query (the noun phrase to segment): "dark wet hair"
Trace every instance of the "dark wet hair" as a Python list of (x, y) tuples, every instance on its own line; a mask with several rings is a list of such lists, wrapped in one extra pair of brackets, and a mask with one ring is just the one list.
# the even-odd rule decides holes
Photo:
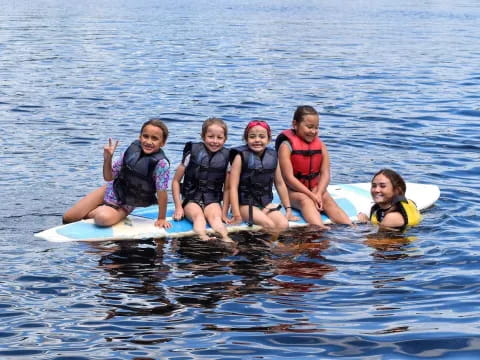
[(303, 120), (306, 115), (319, 115), (315, 108), (311, 106), (307, 105), (297, 106), (295, 113), (294, 111), (293, 120), (293, 122), (295, 122), (299, 125)]
[(223, 128), (224, 132), (225, 140), (227, 139), (228, 133), (228, 129), (227, 125), (223, 119), (214, 117), (210, 117), (203, 122), (201, 135), (202, 139), (204, 139), (207, 131), (210, 126), (215, 124)]
[(163, 142), (166, 143), (169, 133), (168, 128), (163, 121), (159, 118), (151, 118), (143, 124), (141, 128), (140, 135), (143, 131), (146, 126), (150, 125), (155, 126), (161, 129), (163, 134)]
[(379, 175), (383, 175), (386, 177), (391, 181), (394, 192), (399, 196), (404, 196), (406, 191), (406, 184), (402, 177), (397, 173), (393, 170), (389, 169), (382, 169), (376, 173), (372, 178), (372, 182), (375, 177)]

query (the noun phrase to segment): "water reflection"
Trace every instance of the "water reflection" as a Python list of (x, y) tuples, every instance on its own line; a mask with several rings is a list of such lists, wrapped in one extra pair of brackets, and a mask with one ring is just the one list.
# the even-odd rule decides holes
[(234, 255), (227, 249), (214, 242), (201, 242), (196, 237), (188, 238), (137, 242), (133, 241), (124, 241), (94, 244), (92, 249), (101, 257), (97, 265), (109, 274), (108, 282), (101, 284), (101, 296), (109, 308), (106, 317), (141, 315), (171, 315), (177, 310), (187, 307), (213, 308), (222, 302), (227, 302), (252, 295), (263, 294), (278, 296), (315, 291), (327, 291), (327, 287), (319, 285), (319, 281), (327, 273), (335, 271), (335, 267), (327, 264), (321, 253), (330, 246), (328, 239), (318, 239), (318, 232), (302, 230), (299, 237), (297, 229), (295, 238), (288, 233), (282, 236), (278, 242), (271, 243), (269, 234), (245, 232), (233, 235), (238, 243), (238, 252)]
[[(475, 358), (480, 348), (478, 302), (479, 232), (479, 72), (474, 58), (479, 52), (479, 2), (386, 1), (358, 2), (267, 1), (263, 2), (210, 2), (123, 1), (110, 8), (90, 1), (71, 3), (52, 1), (2, 1), (2, 56), (0, 60), (2, 128), (2, 221), (2, 341), (1, 358), (35, 357), (124, 359), (143, 358), (334, 358)], [(138, 120), (154, 115), (163, 116), (173, 131), (166, 148), (172, 164), (180, 161), (185, 140), (198, 139), (201, 120), (210, 115), (225, 117), (229, 124), (229, 146), (239, 145), (246, 120), (267, 116), (275, 134), (290, 124), (292, 108), (305, 102), (318, 106), (322, 112), (321, 137), (329, 146), (333, 183), (365, 182), (377, 168), (394, 164), (410, 181), (438, 184), (443, 195), (414, 234), (418, 241), (380, 240), (358, 232), (334, 230), (325, 234), (290, 234), (281, 239), (286, 248), (267, 248), (254, 236), (241, 241), (239, 254), (232, 255), (211, 247), (190, 247), (195, 241), (104, 243), (85, 255), (85, 244), (50, 244), (33, 239), (31, 233), (60, 224), (62, 212), (101, 179), (101, 148), (107, 135), (126, 141), (136, 134)], [(204, 323), (227, 329), (259, 329), (257, 333), (205, 330)], [(322, 335), (292, 333), (292, 329), (327, 329)]]
[(367, 234), (365, 242), (363, 243), (376, 250), (371, 255), (375, 258), (387, 260), (398, 260), (412, 256), (412, 249), (407, 245), (409, 245), (418, 239), (414, 236), (408, 236), (405, 234), (398, 234), (396, 233), (379, 231), (379, 232), (372, 234)]
[(147, 315), (169, 315), (179, 307), (167, 297), (168, 291), (162, 283), (167, 278), (171, 268), (163, 262), (165, 241), (152, 242), (122, 241), (113, 243), (101, 243), (93, 245), (96, 251), (100, 254), (99, 267), (107, 271), (110, 276), (109, 282), (100, 285), (101, 291), (101, 296), (111, 308), (107, 312), (107, 318), (118, 316)]

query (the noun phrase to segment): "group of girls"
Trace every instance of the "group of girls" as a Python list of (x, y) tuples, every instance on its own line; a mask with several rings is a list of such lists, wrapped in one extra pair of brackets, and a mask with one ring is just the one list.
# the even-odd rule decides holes
[[(298, 220), (292, 213), (292, 208), (298, 209), (309, 224), (325, 229), (321, 216), (322, 211), (335, 223), (352, 225), (350, 218), (336, 203), (326, 190), (330, 180), (330, 163), (326, 145), (319, 139), (319, 114), (312, 106), (298, 106), (294, 114), (291, 128), (280, 133), (276, 139), (275, 148), (269, 147), (272, 137), (271, 129), (266, 121), (252, 121), (247, 124), (243, 138), (245, 144), (228, 150), (224, 147), (228, 134), (226, 122), (219, 118), (209, 118), (203, 123), (200, 142), (186, 142), (182, 159), (175, 172), (172, 182), (172, 191), (175, 208), (173, 219), (179, 220), (185, 217), (192, 221), (194, 230), (203, 241), (211, 239), (206, 230), (207, 223), (228, 243), (232, 242), (225, 224), (235, 224), (243, 221), (259, 225), (272, 234), (277, 234), (288, 228), (289, 220)], [(154, 118), (143, 124), (138, 141), (134, 141), (116, 161), (111, 162), (119, 141), (110, 141), (104, 148), (103, 176), (107, 183), (83, 198), (65, 213), (63, 219), (64, 223), (92, 217), (98, 226), (110, 226), (125, 218), (136, 207), (158, 204), (158, 218), (155, 222), (156, 226), (167, 228), (172, 226), (166, 219), (167, 197), (170, 163), (162, 149), (168, 138), (168, 128), (160, 119)], [(414, 225), (419, 222), (420, 216), (414, 204), (405, 198), (405, 181), (393, 170), (385, 169), (377, 173), (372, 180), (371, 192), (374, 203), (370, 216), (358, 214), (359, 222), (371, 221), (383, 227), (402, 230), (409, 225)], [(282, 204), (273, 203), (273, 185), (276, 189)]]

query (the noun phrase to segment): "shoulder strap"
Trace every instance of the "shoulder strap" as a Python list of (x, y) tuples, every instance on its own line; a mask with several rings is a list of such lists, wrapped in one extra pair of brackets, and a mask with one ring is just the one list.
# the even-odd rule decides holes
[(186, 143), (183, 150), (182, 160), (182, 164), (185, 160), (186, 156), (191, 153), (192, 146), (192, 142), (190, 141)]

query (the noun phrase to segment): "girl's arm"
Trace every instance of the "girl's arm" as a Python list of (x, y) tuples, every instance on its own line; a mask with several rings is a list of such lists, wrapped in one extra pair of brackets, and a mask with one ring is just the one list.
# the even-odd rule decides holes
[(229, 171), (227, 171), (224, 184), (223, 202), (222, 205), (222, 220), (226, 223), (231, 223), (231, 219), (229, 218), (228, 213), (230, 206), (230, 178)]
[(279, 166), (277, 166), (274, 179), (275, 187), (279, 195), (281, 201), (283, 205), (286, 210), (286, 216), (288, 220), (296, 221), (298, 218), (292, 214), (291, 207), (290, 198), (289, 200), (288, 190), (282, 176), (281, 171)]
[(281, 144), (278, 152), (279, 158), (279, 163), (282, 175), (285, 183), (293, 190), (304, 194), (311, 198), (315, 202), (317, 202), (316, 196), (303, 184), (294, 176), (293, 167), (291, 161), (291, 151), (287, 145), (288, 144)]
[(361, 212), (357, 214), (358, 222), (361, 223), (368, 223), (370, 220), (368, 216), (364, 213)]
[(180, 183), (184, 175), (185, 171), (185, 166), (181, 163), (177, 168), (177, 169), (173, 178), (171, 187), (172, 189), (172, 194), (175, 206), (175, 211), (173, 217), (176, 220), (180, 220), (184, 215), (184, 211), (182, 206), (181, 191), (181, 187)]
[(157, 190), (158, 210), (158, 217), (156, 221), (155, 222), (155, 226), (160, 227), (166, 228), (170, 228), (171, 224), (166, 220), (166, 214), (168, 199), (168, 195), (167, 190)]
[(240, 210), (239, 200), (238, 195), (238, 190), (241, 171), (242, 165), (242, 160), (240, 154), (235, 156), (232, 166), (229, 178), (229, 184), (230, 202), (233, 218), (231, 223), (238, 223), (242, 221)]
[(327, 148), (323, 142), (322, 143), (322, 157), (323, 157), (320, 171), (318, 184), (315, 193), (321, 197), (326, 191), (328, 186), (330, 182), (330, 164), (328, 152)]
[(158, 217), (155, 222), (155, 226), (167, 228), (171, 228), (171, 224), (166, 220), (166, 213), (168, 201), (168, 196), (167, 189), (168, 191), (169, 173), (169, 168), (170, 166), (168, 160), (160, 160), (157, 164), (155, 171), (154, 179), (155, 183), (157, 197), (158, 207)]
[(104, 155), (103, 172), (103, 176), (105, 181), (111, 181), (115, 178), (114, 177), (112, 169), (112, 161), (113, 155), (117, 147), (119, 142), (118, 140), (114, 141), (113, 142), (111, 138), (109, 138), (109, 144), (104, 146)]
[(383, 219), (379, 225), (382, 228), (390, 228), (388, 229), (397, 228), (394, 230), (398, 230), (398, 228), (404, 226), (405, 224), (405, 220), (401, 214), (401, 213), (397, 211), (386, 213)]
[[(379, 226), (381, 228), (389, 230), (398, 230), (398, 228), (405, 225), (405, 221), (403, 217), (400, 212), (394, 211), (386, 214)], [(370, 223), (370, 219), (368, 215), (360, 212), (357, 216), (359, 223)]]

